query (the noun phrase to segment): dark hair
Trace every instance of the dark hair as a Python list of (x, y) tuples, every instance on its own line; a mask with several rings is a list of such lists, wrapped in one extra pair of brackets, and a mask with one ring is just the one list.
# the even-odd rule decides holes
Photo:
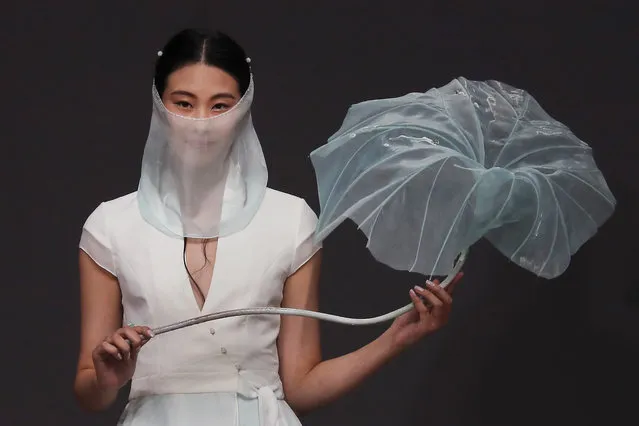
[(238, 84), (241, 95), (245, 93), (250, 83), (250, 69), (244, 49), (229, 36), (219, 31), (208, 31), (192, 29), (185, 29), (173, 36), (162, 49), (162, 53), (156, 61), (154, 81), (158, 92), (161, 97), (165, 89), (167, 80), (170, 74), (185, 66), (200, 63), (216, 67), (221, 69), (234, 77)]

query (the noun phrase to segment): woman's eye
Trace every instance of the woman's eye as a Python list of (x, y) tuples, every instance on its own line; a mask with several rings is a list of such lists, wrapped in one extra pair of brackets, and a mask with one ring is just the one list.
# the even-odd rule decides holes
[(192, 105), (189, 103), (185, 101), (178, 101), (174, 104), (180, 108), (184, 109), (188, 109), (192, 108)]
[(218, 104), (216, 104), (211, 108), (216, 111), (220, 111), (228, 109), (228, 105), (220, 103)]

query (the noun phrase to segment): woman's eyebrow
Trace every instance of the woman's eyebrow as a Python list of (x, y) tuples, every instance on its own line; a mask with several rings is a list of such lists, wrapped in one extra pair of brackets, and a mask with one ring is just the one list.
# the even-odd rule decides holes
[(219, 93), (215, 95), (210, 98), (211, 100), (224, 99), (235, 99), (235, 96), (230, 93), (229, 93), (223, 92), (225, 93)]

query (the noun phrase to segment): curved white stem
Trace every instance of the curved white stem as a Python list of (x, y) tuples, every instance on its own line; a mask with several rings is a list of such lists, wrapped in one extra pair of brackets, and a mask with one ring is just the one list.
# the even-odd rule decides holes
[[(204, 315), (153, 329), (152, 332), (157, 335), (202, 323), (229, 317), (252, 315), (290, 315), (308, 317), (331, 322), (348, 325), (369, 325), (376, 324), (392, 320), (413, 309), (413, 304), (411, 303), (403, 307), (388, 313), (379, 316), (368, 318), (352, 318), (301, 309), (268, 307), (240, 309), (225, 311)], [(440, 285), (445, 288), (460, 271), (467, 257), (467, 251), (463, 251), (450, 274), (447, 277)]]

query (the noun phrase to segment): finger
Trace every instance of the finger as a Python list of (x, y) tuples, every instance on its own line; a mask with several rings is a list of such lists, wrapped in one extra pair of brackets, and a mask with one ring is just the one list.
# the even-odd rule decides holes
[(442, 301), (430, 291), (419, 286), (415, 286), (415, 290), (417, 294), (418, 294), (424, 298), (424, 302), (431, 305), (429, 311), (429, 312), (433, 309), (439, 308), (443, 305)]
[(98, 355), (103, 359), (110, 356), (120, 361), (123, 359), (118, 349), (113, 345), (107, 341), (103, 341), (98, 349)]
[(116, 333), (111, 338), (110, 343), (114, 345), (126, 360), (130, 359), (131, 353), (131, 346), (120, 334)]
[(424, 301), (420, 298), (416, 292), (416, 290), (411, 289), (409, 293), (412, 301), (415, 307), (415, 309), (419, 315), (419, 317), (422, 317), (428, 315), (429, 313), (428, 309), (424, 303)]
[(432, 283), (427, 281), (426, 284), (427, 289), (419, 286), (415, 286), (416, 291), (430, 303), (435, 307), (443, 306), (444, 302), (441, 297), (435, 293), (437, 289), (441, 289), (440, 287), (436, 286)]
[(131, 328), (123, 328), (120, 334), (125, 340), (129, 342), (132, 349), (137, 350), (142, 344), (143, 340), (139, 333), (135, 330)]
[(463, 272), (459, 272), (453, 279), (449, 285), (446, 288), (447, 293), (452, 294), (455, 289), (457, 285), (461, 280), (463, 278), (464, 274)]
[(143, 326), (136, 326), (134, 327), (133, 327), (136, 331), (137, 332), (146, 339), (150, 339), (154, 337), (155, 336), (151, 329), (149, 327)]
[(414, 289), (419, 299), (424, 305), (426, 308), (428, 313), (432, 312), (433, 307), (432, 303), (426, 298), (422, 295), (423, 290), (425, 289), (419, 286), (415, 286)]
[(128, 321), (127, 326), (130, 328), (134, 330), (144, 339), (149, 339), (153, 337), (154, 337), (154, 335), (149, 327), (145, 326), (138, 326), (133, 323), (129, 322)]
[(436, 284), (432, 282), (426, 282), (427, 289), (433, 293), (439, 300), (446, 304), (452, 304), (452, 298), (448, 292), (442, 287), (438, 283)]

